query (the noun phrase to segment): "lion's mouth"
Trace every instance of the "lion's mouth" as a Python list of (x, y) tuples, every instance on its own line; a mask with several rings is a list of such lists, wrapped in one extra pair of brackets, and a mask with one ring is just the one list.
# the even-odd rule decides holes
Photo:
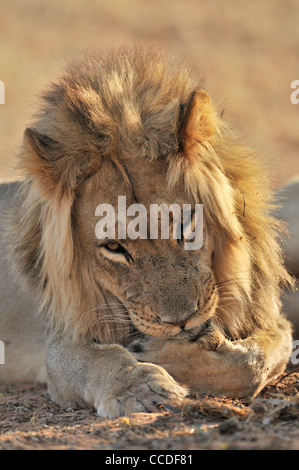
[(149, 336), (164, 338), (187, 339), (190, 341), (195, 340), (206, 333), (206, 331), (215, 312), (218, 304), (218, 292), (216, 286), (213, 287), (210, 294), (201, 308), (199, 308), (186, 319), (178, 322), (166, 322), (153, 312), (147, 310), (146, 315), (144, 309), (138, 312), (135, 305), (135, 308), (129, 308), (129, 315), (134, 326), (140, 332)]

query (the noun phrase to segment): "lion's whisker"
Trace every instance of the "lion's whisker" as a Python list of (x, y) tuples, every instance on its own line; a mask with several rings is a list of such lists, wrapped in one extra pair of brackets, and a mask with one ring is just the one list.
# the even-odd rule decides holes
[[(220, 285), (216, 285), (217, 291), (219, 291), (228, 287), (231, 286), (235, 285), (241, 287), (241, 283), (233, 281), (230, 281), (225, 284), (218, 286)], [(249, 279), (248, 281), (242, 281), (243, 283), (243, 288), (247, 283), (251, 284), (250, 283)]]
[[(235, 275), (239, 275), (243, 273), (249, 274), (248, 273), (248, 271), (235, 271), (231, 273), (232, 275), (237, 274)], [(221, 277), (218, 282), (221, 282), (227, 280), (229, 279), (226, 277)]]
[(82, 316), (83, 317), (87, 316), (87, 315), (96, 311), (98, 312), (101, 309), (110, 309), (114, 311), (115, 313), (116, 309), (121, 312), (122, 311), (126, 312), (127, 310), (125, 306), (121, 303), (109, 303), (105, 304), (102, 304), (100, 305), (90, 309), (83, 313)]
[(250, 282), (250, 279), (246, 278), (230, 278), (232, 279), (227, 279), (220, 282), (216, 282), (215, 285), (217, 286), (221, 286), (226, 284), (227, 283), (238, 281), (243, 281), (241, 282), (247, 281), (245, 282)]

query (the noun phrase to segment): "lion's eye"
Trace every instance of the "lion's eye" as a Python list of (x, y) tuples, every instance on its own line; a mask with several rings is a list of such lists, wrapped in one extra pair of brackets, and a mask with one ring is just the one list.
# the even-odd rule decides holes
[(103, 245), (103, 246), (108, 252), (112, 254), (121, 255), (125, 257), (128, 262), (133, 260), (131, 256), (125, 248), (117, 242), (115, 241), (110, 241)]
[(120, 246), (117, 242), (111, 241), (113, 242), (110, 242), (105, 245), (104, 245), (106, 249), (110, 250), (111, 251), (118, 252), (116, 251), (121, 251), (123, 249), (121, 245)]

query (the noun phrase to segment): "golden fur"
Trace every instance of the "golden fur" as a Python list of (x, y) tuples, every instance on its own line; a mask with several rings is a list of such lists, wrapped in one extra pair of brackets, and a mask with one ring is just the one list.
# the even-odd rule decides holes
[[(235, 299), (228, 309), (220, 305), (215, 318), (233, 339), (241, 338), (252, 332), (255, 327), (267, 328), (279, 314), (280, 287), (290, 280), (281, 262), (281, 255), (277, 240), (279, 224), (271, 215), (273, 205), (265, 169), (250, 150), (243, 147), (217, 115), (206, 92), (197, 94), (197, 112), (182, 136), (180, 131), (195, 85), (191, 80), (188, 68), (182, 65), (174, 72), (168, 69), (162, 55), (157, 51), (137, 51), (132, 53), (110, 54), (103, 58), (91, 57), (85, 63), (73, 65), (62, 79), (43, 95), (44, 104), (34, 128), (48, 137), (42, 144), (45, 158), (38, 157), (41, 147), (29, 128), (25, 135), (24, 148), (20, 156), (20, 166), (27, 176), (20, 195), (20, 203), (15, 220), (13, 254), (18, 274), (26, 276), (30, 287), (34, 286), (54, 328), (62, 328), (76, 335), (87, 335), (94, 321), (93, 316), (86, 316), (83, 321), (77, 316), (99, 304), (99, 291), (89, 274), (81, 271), (80, 260), (74, 250), (76, 234), (72, 222), (72, 208), (83, 181), (100, 168), (102, 156), (108, 155), (114, 162), (119, 154), (154, 159), (166, 158), (168, 163), (168, 180), (171, 187), (182, 177), (189, 193), (195, 200), (204, 204), (205, 216), (215, 237), (214, 273), (217, 281), (233, 280), (223, 291), (231, 293)], [(35, 153), (31, 148), (36, 141)]]
[[(33, 127), (26, 130), (18, 165), (26, 177), (17, 196), (10, 223), (10, 252), (15, 274), (39, 299), (40, 309), (46, 313), (51, 338), (47, 362), (51, 398), (64, 406), (86, 403), (97, 408), (101, 414), (110, 416), (151, 407), (154, 384), (158, 383), (181, 399), (185, 393), (162, 368), (148, 367), (147, 371), (119, 344), (131, 349), (141, 360), (162, 365), (176, 380), (204, 393), (244, 396), (256, 394), (270, 378), (284, 369), (291, 351), (290, 325), (281, 313), (280, 292), (284, 285), (292, 282), (283, 265), (278, 241), (281, 233), (280, 223), (271, 215), (275, 206), (266, 169), (253, 152), (244, 147), (228, 128), (213, 105), (209, 96), (191, 76), (188, 65), (167, 64), (162, 53), (157, 50), (138, 48), (89, 57), (70, 66), (63, 77), (56, 81), (42, 97), (42, 105)], [(138, 240), (127, 242), (135, 261), (131, 264), (104, 251), (103, 246), (95, 247), (95, 206), (104, 202), (115, 204), (118, 196), (125, 194), (131, 202), (139, 201), (147, 206), (153, 202), (203, 203), (204, 212), (204, 246), (199, 252), (186, 252), (171, 240), (144, 241)], [(131, 364), (124, 374), (136, 366), (141, 382), (149, 377), (150, 389), (133, 404), (124, 406), (128, 391), (136, 388), (135, 379), (126, 378), (122, 391), (114, 390), (115, 378), (108, 379), (122, 363)], [(141, 335), (148, 340), (144, 350), (135, 349), (132, 339)], [(95, 353), (92, 341), (102, 345)], [(198, 360), (199, 346), (205, 350)], [(101, 369), (103, 376), (100, 380), (96, 371)], [(116, 363), (110, 367), (110, 355)]]

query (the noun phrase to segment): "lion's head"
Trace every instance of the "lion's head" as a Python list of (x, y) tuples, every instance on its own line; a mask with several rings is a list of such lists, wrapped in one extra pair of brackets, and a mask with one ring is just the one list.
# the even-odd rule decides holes
[[(160, 52), (146, 49), (124, 50), (97, 57), (89, 57), (69, 67), (64, 76), (52, 85), (42, 98), (43, 104), (35, 124), (25, 131), (24, 144), (20, 156), (20, 167), (27, 175), (18, 197), (11, 229), (12, 256), (18, 273), (37, 294), (53, 328), (75, 337), (83, 336), (105, 342), (118, 342), (126, 344), (137, 331), (160, 337), (196, 337), (210, 318), (231, 338), (242, 338), (258, 326), (266, 327), (278, 314), (280, 285), (288, 280), (276, 241), (277, 223), (270, 215), (272, 204), (265, 170), (250, 151), (241, 146), (218, 115), (208, 95), (190, 76), (188, 66), (169, 66)], [(204, 220), (202, 249), (186, 251), (182, 239), (112, 239), (98, 240), (95, 233), (97, 205), (105, 203), (117, 207), (118, 195), (126, 196), (127, 205), (138, 203), (149, 209), (150, 204), (203, 204)]]

